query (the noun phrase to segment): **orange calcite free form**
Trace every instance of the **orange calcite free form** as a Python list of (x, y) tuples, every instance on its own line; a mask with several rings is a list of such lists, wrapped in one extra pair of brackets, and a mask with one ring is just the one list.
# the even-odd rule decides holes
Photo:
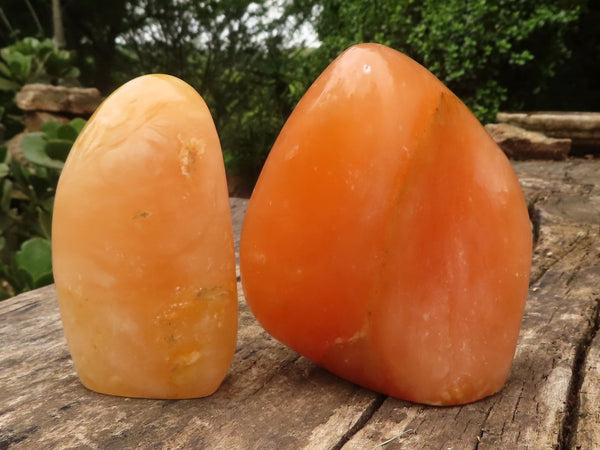
[(532, 245), (531, 228), (522, 191), (509, 162), (465, 105), (427, 70), (409, 58), (389, 48), (374, 44), (353, 46), (334, 61), (314, 83), (287, 121), (272, 149), (248, 205), (241, 238), (241, 270), (246, 299), (259, 322), (277, 339), (343, 378), (398, 398), (434, 405), (464, 404), (492, 394), (501, 388), (511, 368), (527, 293)]
[(234, 253), (228, 195), (219, 138), (207, 106), (195, 90), (179, 79), (165, 75), (147, 75), (130, 81), (107, 98), (90, 120), (75, 143), (67, 160), (58, 185), (54, 209), (52, 242), (54, 275), (64, 329), (75, 367), (83, 384), (93, 390), (112, 395), (158, 398), (190, 398), (210, 395), (219, 387), (230, 365), (234, 353), (237, 329), (237, 303)]

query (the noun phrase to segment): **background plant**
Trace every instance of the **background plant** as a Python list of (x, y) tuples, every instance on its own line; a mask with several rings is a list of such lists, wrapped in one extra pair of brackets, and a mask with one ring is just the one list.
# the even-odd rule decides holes
[(49, 121), (44, 124), (41, 132), (31, 133), (23, 137), (23, 150), (25, 161), (21, 162), (11, 157), (5, 145), (0, 148), (0, 298), (6, 298), (21, 292), (49, 284), (52, 280), (51, 252), (50, 247), (52, 212), (56, 188), (61, 169), (72, 145), (85, 123), (83, 119), (74, 119), (68, 125)]
[[(464, 101), (483, 122), (493, 121), (499, 108), (517, 109), (532, 108), (548, 103), (548, 99), (556, 98), (556, 93), (550, 90), (551, 82), (579, 49), (570, 44), (573, 34), (577, 33), (586, 16), (598, 16), (599, 7), (585, 0), (504, 0), (500, 1), (472, 0), (425, 0), (421, 2), (410, 0), (379, 0), (371, 2), (360, 0), (323, 0), (317, 1), (295, 0), (295, 7), (308, 17), (316, 4), (320, 14), (312, 15), (316, 30), (323, 43), (319, 50), (327, 61), (352, 44), (360, 42), (380, 42), (406, 53), (427, 67)], [(591, 36), (586, 48), (595, 47), (595, 61), (599, 62), (599, 38)], [(584, 104), (561, 105), (555, 101), (554, 108), (568, 107), (581, 108)], [(600, 108), (600, 97), (584, 106)], [(564, 80), (562, 90), (578, 90)]]
[[(194, 86), (208, 102), (220, 135), (229, 170), (244, 174), (251, 180), (255, 178), (281, 126), (304, 91), (329, 62), (348, 46), (360, 42), (381, 42), (406, 53), (430, 69), (462, 99), (484, 123), (492, 120), (499, 109), (540, 109), (600, 110), (600, 34), (596, 31), (600, 18), (600, 2), (591, 0), (295, 0), (127, 0), (60, 0), (67, 49), (71, 49), (83, 84), (97, 87), (106, 95), (125, 81), (143, 73), (164, 72), (179, 76)], [(52, 5), (59, 3), (48, 0), (30, 0), (37, 18), (18, 0), (4, 0), (1, 8), (10, 26), (0, 24), (0, 45), (7, 45), (28, 35), (53, 36)], [(307, 38), (296, 31), (311, 28), (315, 31)]]
[(32, 37), (27, 37), (0, 50), (0, 107), (3, 113), (0, 117), (0, 121), (6, 129), (6, 139), (11, 137), (23, 129), (23, 114), (14, 103), (14, 97), (23, 85), (31, 83), (42, 83), (68, 85), (75, 85), (80, 72), (73, 64), (73, 57), (70, 52), (58, 48), (54, 41), (48, 38), (40, 40)]
[(70, 52), (58, 48), (56, 44), (50, 39), (39, 40), (32, 37), (28, 37), (0, 50), (0, 89), (14, 91), (20, 89), (23, 85), (36, 82), (54, 84), (68, 85), (76, 82), (79, 75), (79, 70), (73, 66), (72, 56)]

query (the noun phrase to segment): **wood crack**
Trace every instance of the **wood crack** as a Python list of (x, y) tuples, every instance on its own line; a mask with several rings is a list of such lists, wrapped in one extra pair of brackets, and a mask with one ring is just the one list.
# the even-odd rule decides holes
[[(582, 267), (581, 266), (577, 266), (571, 273), (567, 279), (566, 282), (567, 289), (566, 291), (567, 295), (571, 290), (570, 286), (571, 284), (575, 278), (580, 272)], [(581, 261), (585, 261), (589, 258), (588, 257), (591, 252), (591, 248), (587, 248), (584, 254), (581, 259), (583, 260)]]
[(480, 429), (478, 434), (476, 438), (476, 441), (474, 446), (474, 450), (478, 450), (480, 444), (482, 440), (483, 436), (486, 431), (484, 427), (493, 409), (498, 401), (499, 400), (495, 400), (490, 406), (487, 411), (486, 414), (481, 423)]
[(541, 222), (541, 214), (540, 209), (536, 206), (541, 197), (537, 196), (528, 202), (528, 213), (532, 227), (533, 243), (533, 248), (536, 247), (539, 239)]
[(387, 396), (383, 394), (377, 394), (377, 395), (371, 404), (364, 410), (359, 418), (354, 425), (343, 434), (338, 442), (329, 449), (331, 450), (339, 450), (356, 434), (363, 428), (381, 407), (387, 398)]
[(13, 429), (9, 429), (7, 435), (0, 435), (0, 449), (7, 449), (11, 446), (25, 440), (39, 429), (39, 426), (35, 425), (26, 429), (20, 433), (15, 433)]
[(578, 245), (583, 239), (588, 237), (587, 231), (585, 234), (581, 234), (577, 236), (570, 242), (565, 250), (559, 253), (554, 253), (553, 256), (554, 256), (553, 260), (546, 265), (543, 265), (540, 272), (534, 276), (532, 275), (530, 279), (529, 286), (533, 286), (541, 280), (545, 274), (553, 268), (557, 264), (563, 259), (572, 253), (578, 250)]
[(572, 375), (567, 395), (567, 408), (559, 432), (557, 450), (569, 450), (573, 448), (573, 442), (577, 432), (580, 403), (579, 405), (580, 392), (584, 379), (584, 373), (587, 356), (591, 347), (593, 341), (600, 328), (600, 298), (598, 298), (595, 305), (592, 316), (589, 320), (587, 330), (577, 344), (572, 370)]
[(516, 415), (519, 408), (519, 405), (523, 397), (523, 394), (524, 384), (522, 384), (521, 389), (512, 413), (511, 422), (515, 422)]
[(26, 313), (30, 312), (35, 309), (39, 307), (40, 305), (39, 303), (35, 302), (36, 303), (24, 304), (23, 304), (11, 310), (7, 311), (3, 311), (0, 315), (1, 316), (7, 315), (10, 314), (14, 314), (15, 312)]
[[(271, 381), (276, 377), (281, 375), (287, 367), (297, 362), (302, 356), (298, 354), (293, 359), (285, 361), (279, 366), (277, 370), (273, 372), (265, 379), (263, 383), (256, 388), (250, 393), (245, 397), (248, 398), (257, 395), (261, 391), (270, 384)], [(256, 364), (256, 360), (253, 364)]]

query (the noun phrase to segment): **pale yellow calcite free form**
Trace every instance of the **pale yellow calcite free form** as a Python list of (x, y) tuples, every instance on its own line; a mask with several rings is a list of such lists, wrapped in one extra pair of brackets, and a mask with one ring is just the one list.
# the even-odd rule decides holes
[(234, 247), (225, 173), (219, 139), (210, 112), (200, 95), (182, 80), (166, 75), (146, 75), (128, 82), (107, 98), (87, 124), (74, 145), (61, 175), (55, 201), (52, 242), (54, 275), (65, 334), (77, 373), (85, 386), (101, 393), (124, 396), (158, 398), (190, 398), (210, 395), (219, 387), (231, 363), (235, 348), (237, 328), (237, 302)]

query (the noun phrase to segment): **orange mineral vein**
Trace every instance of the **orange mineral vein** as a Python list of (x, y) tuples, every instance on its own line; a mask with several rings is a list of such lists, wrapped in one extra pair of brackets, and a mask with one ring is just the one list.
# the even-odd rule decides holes
[(208, 396), (218, 388), (228, 370), (234, 353), (237, 328), (237, 303), (233, 241), (227, 189), (219, 139), (208, 108), (200, 96), (182, 80), (164, 75), (148, 75), (130, 81), (105, 100), (83, 130), (70, 153), (59, 182), (54, 210), (52, 243), (54, 273), (64, 330), (77, 372), (84, 385), (99, 392), (121, 396), (163, 398), (186, 398)]

